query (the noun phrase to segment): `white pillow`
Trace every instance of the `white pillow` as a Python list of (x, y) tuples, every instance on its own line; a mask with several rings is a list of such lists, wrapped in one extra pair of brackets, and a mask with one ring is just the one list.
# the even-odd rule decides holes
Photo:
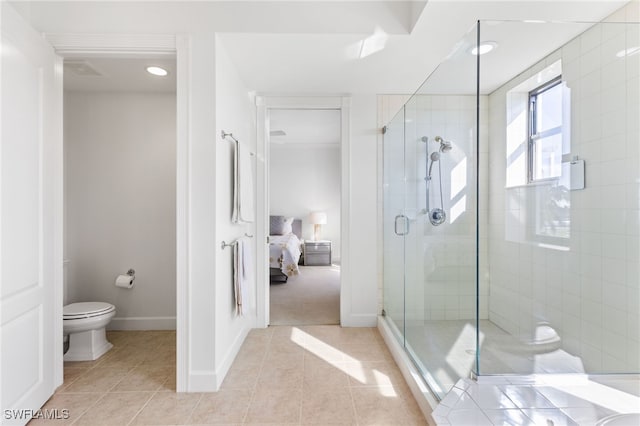
[(292, 233), (293, 232), (292, 228), (292, 224), (294, 219), (293, 217), (289, 217), (287, 218), (284, 219), (283, 229), (282, 227), (283, 232), (282, 235), (287, 235)]

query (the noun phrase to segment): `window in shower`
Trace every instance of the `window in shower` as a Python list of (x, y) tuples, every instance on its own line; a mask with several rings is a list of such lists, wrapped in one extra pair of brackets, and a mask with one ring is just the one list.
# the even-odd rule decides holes
[(533, 182), (560, 177), (562, 168), (563, 140), (562, 126), (563, 122), (563, 106), (561, 77), (559, 76), (537, 88), (529, 93), (529, 182)]

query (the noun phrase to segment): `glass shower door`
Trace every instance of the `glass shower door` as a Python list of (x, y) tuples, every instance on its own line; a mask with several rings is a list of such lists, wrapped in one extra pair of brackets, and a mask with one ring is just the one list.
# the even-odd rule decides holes
[(404, 210), (410, 224), (409, 230), (404, 239), (405, 256), (404, 261), (406, 305), (405, 346), (414, 363), (431, 388), (438, 394), (439, 387), (433, 379), (425, 362), (425, 354), (431, 354), (434, 349), (425, 332), (425, 319), (428, 312), (430, 302), (427, 291), (429, 287), (425, 273), (430, 264), (426, 259), (430, 251), (427, 237), (433, 228), (428, 219), (426, 197), (426, 181), (428, 165), (430, 126), (424, 97), (415, 95), (405, 104), (404, 173)]
[(383, 148), (383, 203), (384, 275), (384, 312), (400, 343), (404, 346), (405, 324), (405, 284), (404, 261), (405, 252), (404, 245), (405, 234), (409, 225), (406, 219), (404, 208), (404, 114), (403, 108), (385, 128)]

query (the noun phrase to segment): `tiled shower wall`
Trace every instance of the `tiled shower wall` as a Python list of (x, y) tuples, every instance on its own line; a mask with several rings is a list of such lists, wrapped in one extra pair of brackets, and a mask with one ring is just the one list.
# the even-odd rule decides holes
[[(586, 372), (640, 372), (640, 267), (640, 183), (639, 84), (640, 54), (621, 56), (620, 52), (640, 45), (639, 24), (603, 24), (591, 28), (490, 95), (489, 218), (490, 320), (512, 334), (526, 340), (533, 340), (537, 324), (549, 324), (559, 334), (563, 350), (581, 358)], [(567, 192), (564, 196), (570, 204), (570, 228), (568, 237), (550, 242), (536, 235), (536, 221), (545, 215), (553, 198), (550, 184), (510, 186), (507, 180), (506, 118), (519, 112), (507, 108), (507, 91), (558, 60), (562, 60), (562, 74), (571, 92), (571, 154), (585, 161), (586, 189)], [(633, 2), (610, 17), (607, 21), (638, 22), (638, 2)]]
[[(406, 214), (412, 219), (410, 238), (405, 239), (404, 265), (399, 265), (405, 275), (405, 290), (404, 299), (407, 320), (414, 323), (429, 320), (475, 319), (476, 288), (475, 273), (476, 217), (476, 163), (474, 149), (476, 141), (476, 95), (417, 95), (406, 104), (404, 119), (404, 134), (395, 136), (405, 138), (405, 192), (410, 195), (405, 200)], [(443, 203), (448, 216), (445, 224), (436, 228), (430, 224), (425, 213), (420, 211), (425, 208), (425, 179), (428, 164), (427, 155), (436, 150), (439, 145), (433, 141), (437, 135), (452, 142), (453, 150), (441, 155)], [(480, 296), (480, 315), (482, 319), (488, 318), (488, 267), (487, 256), (482, 256)], [(390, 118), (389, 105), (401, 106), (408, 98), (402, 95), (380, 95), (379, 100), (379, 121), (387, 124)], [(481, 153), (486, 154), (488, 106), (488, 97), (481, 98)], [(431, 192), (431, 209), (439, 203), (439, 186), (438, 163), (433, 165)], [(481, 225), (481, 253), (487, 253), (486, 225)], [(487, 156), (482, 154), (481, 175), (486, 177)], [(481, 221), (486, 224), (486, 208), (481, 213)], [(482, 185), (482, 196), (487, 198), (486, 185)], [(424, 135), (429, 138), (428, 146), (421, 140)]]
[[(416, 143), (415, 160), (417, 195), (415, 202), (416, 211), (425, 207), (425, 178), (428, 162), (427, 155), (438, 149), (439, 145), (433, 141), (437, 135), (452, 143), (452, 151), (441, 154), (439, 165), (434, 162), (430, 192), (430, 208), (438, 207), (440, 202), (440, 191), (438, 166), (442, 168), (442, 203), (447, 215), (446, 223), (440, 226), (433, 226), (424, 215), (417, 225), (421, 236), (409, 252), (415, 254), (414, 264), (421, 270), (417, 276), (424, 291), (424, 320), (452, 320), (476, 318), (476, 208), (478, 204), (476, 190), (476, 95), (417, 95), (413, 104), (415, 125), (415, 135), (407, 134), (407, 139)], [(480, 293), (480, 319), (488, 318), (488, 288), (486, 279), (488, 266), (486, 256), (482, 256)], [(481, 152), (486, 145), (488, 109), (488, 98), (483, 96), (480, 101)], [(480, 247), (480, 252), (486, 252), (487, 242), (483, 235)], [(419, 142), (423, 135), (429, 137), (428, 145)], [(481, 170), (482, 175), (486, 176), (485, 170)], [(481, 223), (481, 230), (487, 228)], [(486, 220), (483, 213), (481, 221)]]

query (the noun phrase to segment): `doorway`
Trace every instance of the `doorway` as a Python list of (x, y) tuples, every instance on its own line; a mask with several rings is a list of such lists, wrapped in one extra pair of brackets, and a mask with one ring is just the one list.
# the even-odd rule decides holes
[[(269, 281), (270, 325), (323, 325), (340, 323), (340, 273), (341, 251), (340, 219), (341, 141), (341, 114), (339, 109), (301, 109), (284, 108), (270, 110), (268, 120), (269, 172)], [(284, 230), (280, 228), (280, 221), (287, 224)], [(287, 229), (290, 222), (293, 229)]]
[[(350, 210), (350, 176), (349, 172), (350, 152), (350, 98), (339, 96), (256, 96), (257, 114), (257, 174), (256, 234), (264, 237), (264, 243), (257, 245), (256, 267), (257, 273), (257, 327), (267, 327), (270, 323), (270, 297), (271, 287), (269, 253), (270, 214), (269, 197), (270, 178), (269, 173), (271, 158), (270, 145), (271, 131), (286, 130), (270, 128), (270, 117), (272, 112), (278, 110), (338, 110), (340, 115), (340, 142), (339, 147), (340, 157), (340, 188), (339, 227), (340, 255), (339, 259), (340, 291), (340, 325), (352, 325), (352, 318), (350, 311), (352, 302), (350, 278), (350, 238), (348, 225)], [(309, 219), (308, 212), (305, 219)]]
[[(176, 124), (176, 59), (165, 55), (161, 57), (74, 57), (64, 59), (64, 264), (63, 305), (91, 300), (115, 305), (116, 313), (106, 330), (165, 330), (167, 352), (172, 352), (175, 366), (176, 297), (176, 174)], [(131, 271), (135, 278), (131, 289), (115, 287), (114, 278)], [(122, 333), (109, 333), (108, 337), (121, 355)], [(104, 355), (103, 363), (116, 357), (113, 351)], [(66, 373), (84, 374), (79, 367), (75, 366)], [(164, 76), (150, 73), (161, 69), (167, 71)]]

